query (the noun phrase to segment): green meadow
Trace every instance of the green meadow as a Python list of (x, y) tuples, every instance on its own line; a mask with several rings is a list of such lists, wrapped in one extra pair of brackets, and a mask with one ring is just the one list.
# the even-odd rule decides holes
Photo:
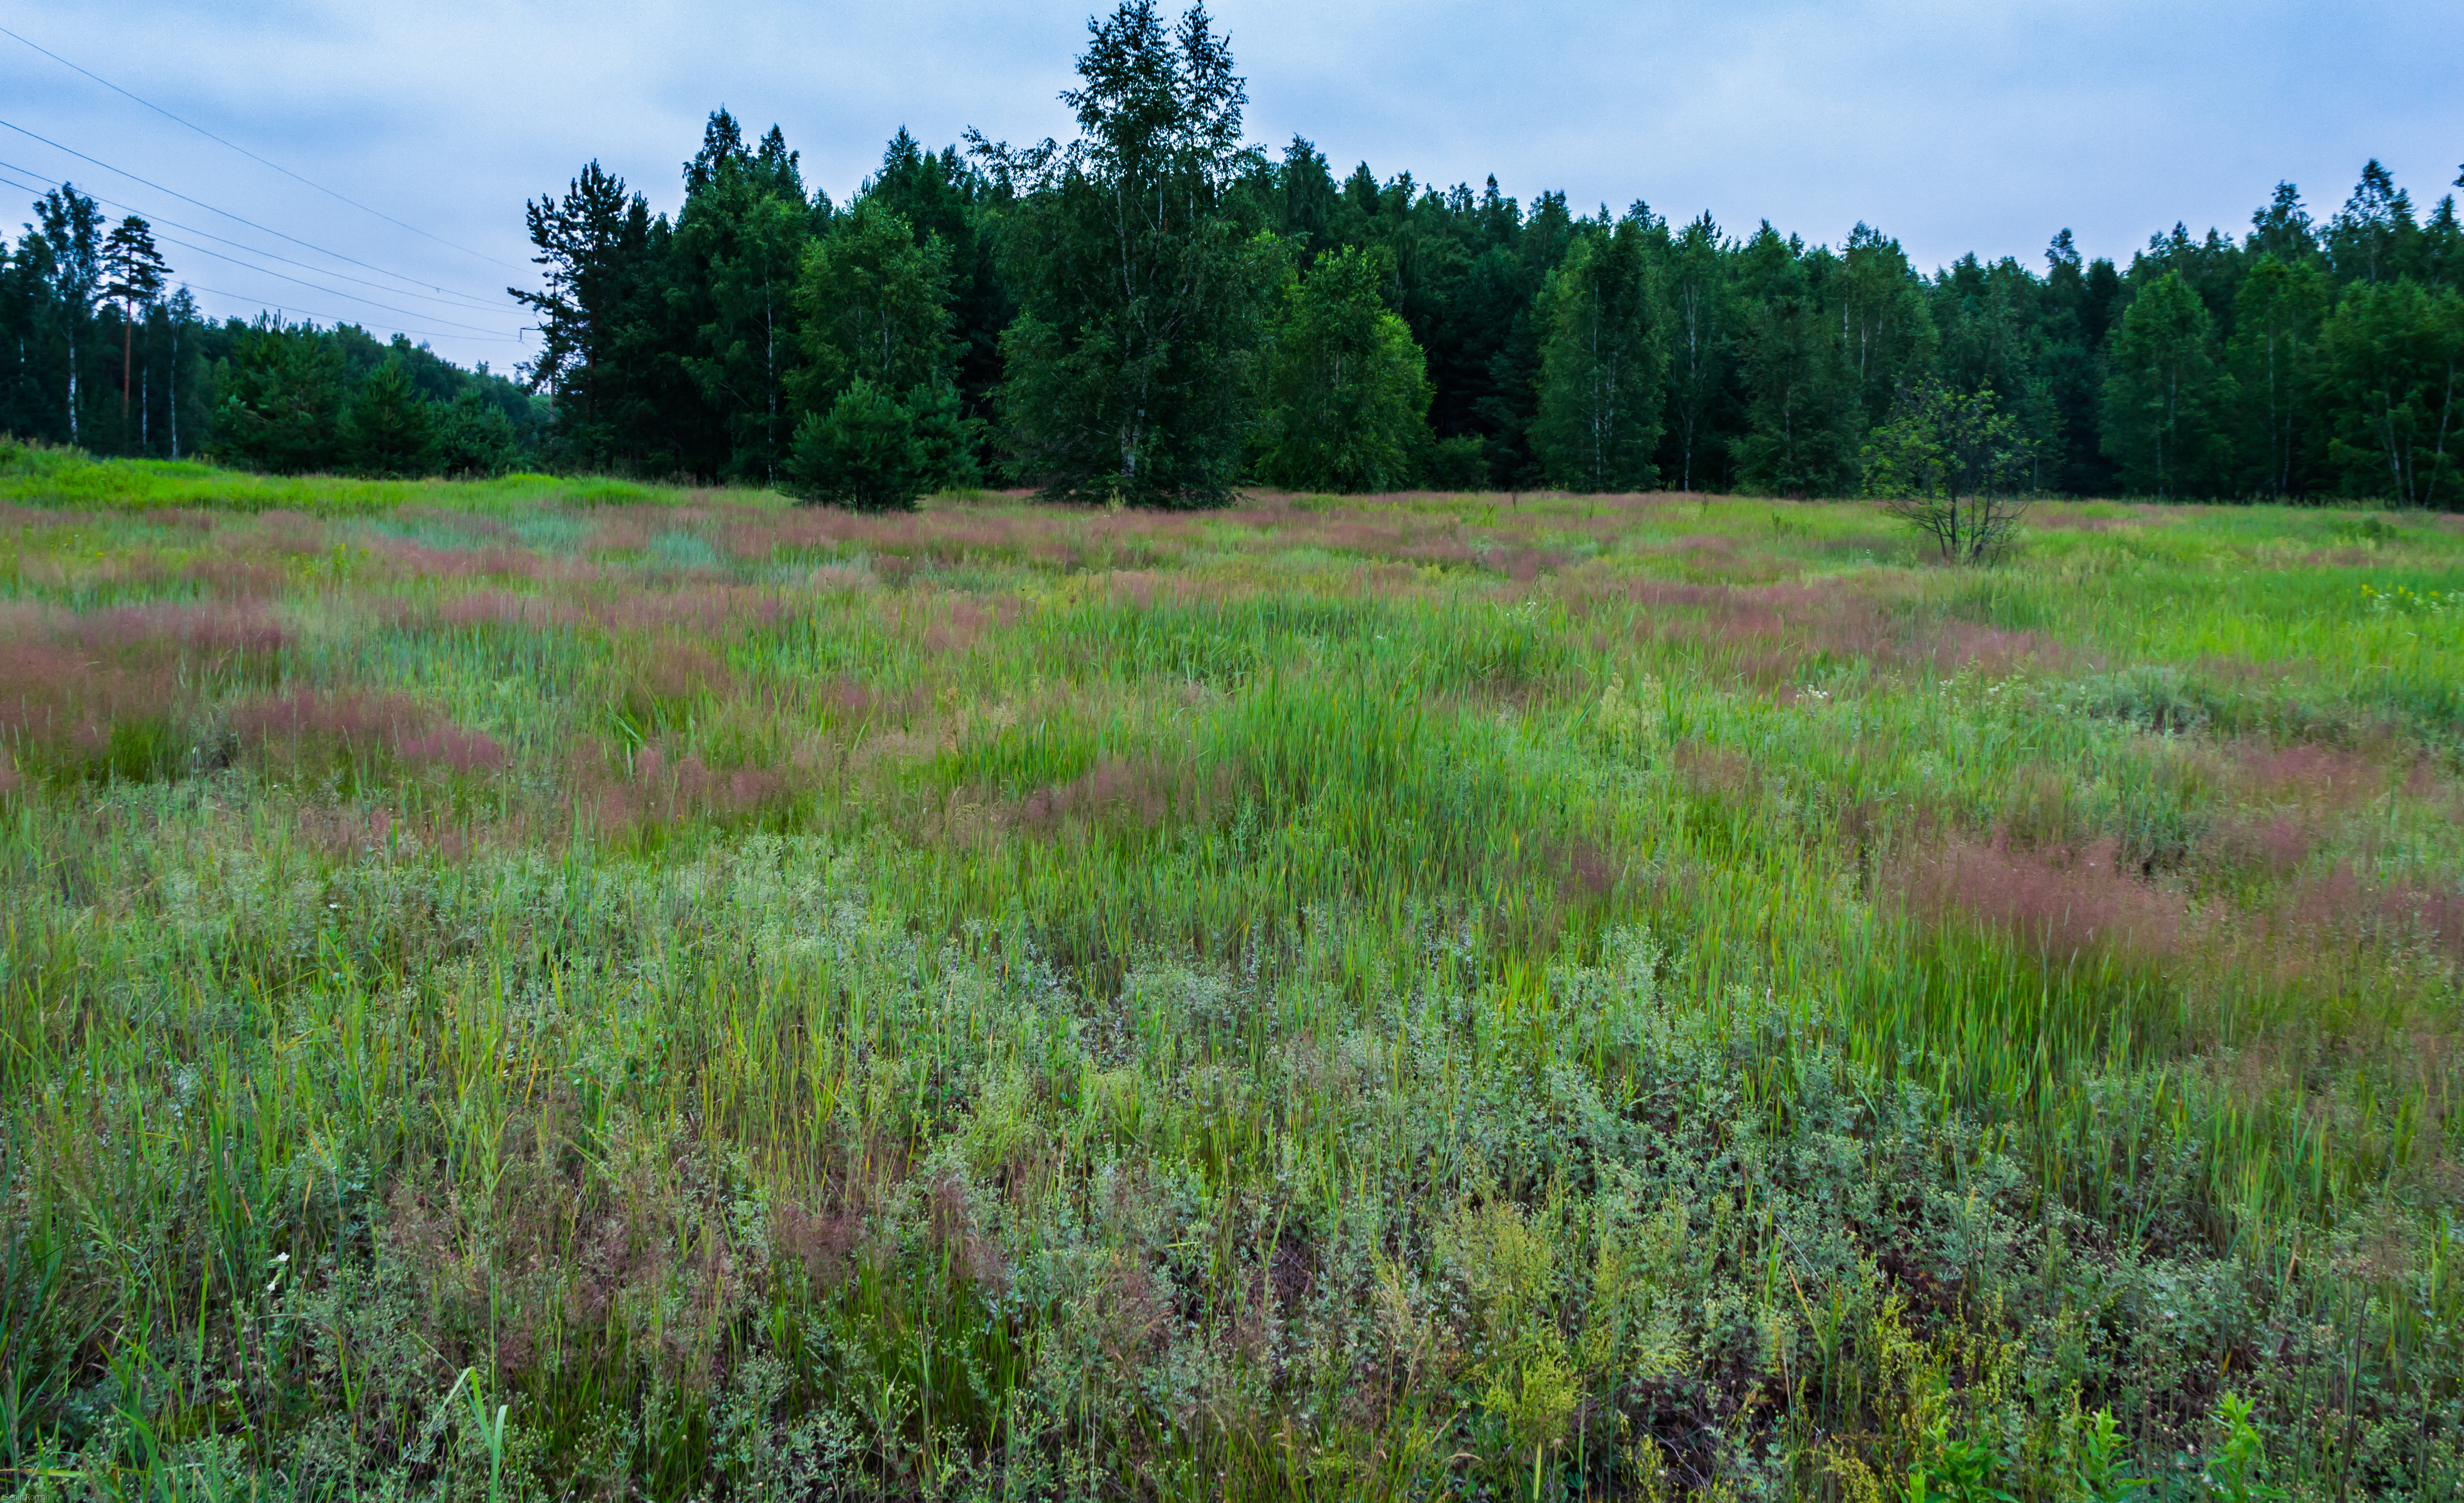
[(776, 494), (525, 477), (469, 483), (284, 479), (15, 449), (0, 477), (0, 1489), (21, 1498), (1640, 1498), (2007, 1499), (2454, 1497), (2464, 1487), (2464, 1152), (2452, 1121), (2464, 1080), (2464, 526), (2417, 512), (2042, 503), (1997, 568), (1940, 568), (1871, 506), (1687, 496), (1245, 494), (1228, 511), (1158, 516), (954, 494), (889, 518), (790, 506)]

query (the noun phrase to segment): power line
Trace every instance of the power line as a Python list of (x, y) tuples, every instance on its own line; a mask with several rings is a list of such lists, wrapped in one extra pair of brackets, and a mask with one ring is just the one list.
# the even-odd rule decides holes
[[(99, 194), (85, 195), (99, 203), (146, 217), (154, 225), (170, 227), (268, 259), (377, 290), (440, 303), (451, 308), (495, 312), (506, 308), (502, 300), (485, 301), (449, 292), (441, 295), (390, 287), (291, 258), (150, 213), (141, 207)], [(0, 159), (0, 169), (11, 170), (43, 180), (46, 175)], [(13, 184), (10, 185), (38, 195), (45, 190)], [(60, 182), (55, 185), (66, 187), (71, 185)]]
[[(184, 249), (194, 250), (267, 275), (272, 275), (353, 300), (366, 302), (370, 306), (384, 309), (390, 312), (405, 313), (409, 311), (396, 309), (332, 289), (323, 288), (297, 278), (290, 277), (253, 266), (202, 248), (183, 245)], [(420, 329), (396, 329), (398, 333), (436, 338), (466, 339), (477, 339), (489, 342), (504, 342), (528, 343), (521, 335), (507, 336), (491, 332), (458, 333), (449, 334)], [(228, 298), (244, 304), (253, 302), (262, 306), (266, 303), (264, 298), (230, 293), (226, 291), (205, 287), (184, 279), (183, 284), (191, 290)], [(1, 176), (0, 183), (25, 192), (38, 194), (45, 190)], [(296, 310), (308, 317), (324, 317), (330, 323), (357, 322), (338, 316), (316, 314), (306, 310)], [(457, 330), (476, 329), (476, 326), (456, 325)], [(450, 320), (433, 320), (440, 322), (453, 322)], [(183, 244), (173, 240), (172, 244)], [(7, 163), (0, 163), (3, 168)]]
[[(483, 339), (492, 342), (527, 343), (518, 336), (482, 336), (451, 335), (418, 329), (395, 329), (395, 333), (439, 338)], [(297, 312), (306, 318), (323, 318), (330, 324), (337, 326), (347, 324), (365, 328), (356, 320), (301, 310), (285, 309), (278, 312)], [(191, 290), (230, 298), (244, 303), (254, 301), (260, 303), (264, 300), (187, 282)]]
[(0, 120), (0, 128), (6, 128), (124, 178), (196, 206), (217, 215), (336, 259), (390, 277), (442, 293), (448, 289), (351, 257), (261, 225), (76, 150), (5, 120)]
[(295, 283), (327, 294), (361, 302), (366, 306), (409, 316), (428, 316), (433, 321), (447, 324), (451, 327), (491, 334), (497, 332), (493, 328), (462, 324), (452, 320), (434, 319), (432, 316), (401, 309), (352, 294), (245, 262), (231, 256), (164, 236), (165, 242), (197, 253), (202, 253), (246, 270)]
[(417, 227), (399, 220), (304, 177), (155, 104), (4, 27), (0, 27), (1, 32), (46, 56), (148, 109), (290, 178), (361, 210), (444, 246), (501, 267), (520, 271), (513, 264), (446, 240)]

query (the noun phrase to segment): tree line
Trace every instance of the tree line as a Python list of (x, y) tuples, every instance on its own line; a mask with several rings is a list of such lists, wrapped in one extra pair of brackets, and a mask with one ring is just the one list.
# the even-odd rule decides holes
[(498, 473), (539, 462), (551, 414), (547, 401), (484, 365), (465, 370), (399, 334), (384, 342), (354, 323), (321, 327), (268, 314), (250, 320), (205, 318), (187, 288), (175, 288), (147, 221), (133, 213), (113, 224), (92, 198), (64, 184), (46, 191), (13, 243), (0, 235), (0, 432), (116, 456), (170, 459), (203, 456), (274, 472), (344, 471), (384, 476)]
[(1244, 481), (1336, 491), (1412, 486), (1857, 493), (1892, 414), (1982, 393), (2018, 437), (2030, 490), (2186, 497), (2369, 496), (2421, 506), (2463, 503), (2464, 241), (2452, 193), (2425, 216), (2376, 161), (2323, 224), (2285, 183), (2239, 237), (2177, 226), (2118, 267), (2055, 235), (2040, 267), (1970, 255), (1926, 276), (1888, 234), (1860, 224), (1836, 246), (1630, 208), (1578, 215), (1553, 191), (1526, 206), (1487, 184), (1441, 189), (1360, 165), (1340, 180), (1306, 139), (1271, 155), (1241, 141), (1242, 82), (1200, 9), (1171, 25), (1150, 0), (1132, 0), (1091, 25), (1072, 106), (1080, 138), (1022, 148), (976, 137), (933, 153), (902, 130), (848, 204), (807, 189), (778, 128), (752, 142), (725, 108), (712, 116), (671, 220), (595, 164), (527, 210), (547, 290), (532, 295), (547, 342), (533, 374), (556, 399), (552, 441), (572, 465), (750, 481), (875, 503), (982, 473), (1011, 476), (1057, 498), (1206, 505)]
[(2424, 213), (2375, 160), (2339, 209), (2319, 221), (2287, 182), (2238, 234), (2174, 227), (2118, 266), (2056, 234), (2038, 265), (1969, 255), (1926, 275), (1890, 235), (1860, 223), (1836, 245), (1630, 207), (1578, 215), (1559, 191), (1522, 204), (1488, 182), (1442, 188), (1359, 165), (1340, 179), (1307, 139), (1273, 153), (1243, 141), (1243, 84), (1201, 7), (1173, 21), (1143, 0), (1090, 20), (1070, 142), (922, 144), (902, 128), (847, 203), (809, 186), (779, 128), (753, 140), (726, 108), (711, 115), (672, 217), (596, 163), (525, 208), (542, 289), (508, 291), (537, 316), (541, 350), (516, 383), (354, 329), (201, 321), (187, 297), (136, 286), (90, 201), (55, 189), (14, 248), (0, 247), (0, 425), (112, 453), (209, 452), (254, 467), (411, 473), (527, 466), (759, 484), (862, 506), (898, 506), (936, 488), (1010, 480), (1060, 500), (1215, 505), (1248, 482), (1316, 490), (1535, 488), (1855, 494), (1903, 470), (1909, 425), (1951, 410), (1991, 414), (2001, 472), (2034, 493), (2274, 499), (2358, 496), (2414, 506), (2464, 506), (2464, 237), (2452, 192)]

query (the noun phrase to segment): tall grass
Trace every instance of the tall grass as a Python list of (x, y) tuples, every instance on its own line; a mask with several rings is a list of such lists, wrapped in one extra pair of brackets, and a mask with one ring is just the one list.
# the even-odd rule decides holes
[(2097, 1495), (2102, 1410), (2138, 1472), (2185, 1492), (2250, 1399), (2275, 1480), (2298, 1491), (2448, 1495), (2464, 1474), (2464, 1293), (2455, 1271), (2459, 780), (2464, 536), (2418, 523), (2285, 512), (2042, 507), (2020, 558), (1984, 576), (1932, 570), (1862, 509), (1693, 497), (1253, 497), (1224, 514), (1157, 518), (1040, 512), (993, 496), (877, 522), (728, 492), (627, 500), (522, 482), (369, 490), (305, 481), (274, 507), (162, 498), (251, 481), (111, 471), (0, 515), (0, 1465), (27, 1495), (1872, 1496), (1967, 1466), (2027, 1499)]

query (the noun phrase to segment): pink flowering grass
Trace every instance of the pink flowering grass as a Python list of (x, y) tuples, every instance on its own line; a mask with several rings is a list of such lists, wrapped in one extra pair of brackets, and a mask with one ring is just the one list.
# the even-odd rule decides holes
[(202, 753), (189, 738), (204, 699), (220, 687), (261, 681), (273, 672), (288, 638), (263, 607), (251, 604), (121, 606), (81, 615), (18, 606), (0, 616), (0, 740), (21, 778), (29, 773), (71, 781), (116, 778), (140, 780), (170, 774)]
[(298, 689), (244, 702), (231, 709), (227, 723), (233, 737), (277, 771), (309, 776), (338, 770), (381, 769), (389, 764), (416, 771), (433, 770), (463, 776), (500, 772), (509, 761), (501, 745), (490, 734), (456, 725), (439, 710), (410, 696)]
[(2165, 965), (2185, 958), (2195, 933), (2184, 900), (2143, 880), (2122, 858), (2117, 842), (2105, 838), (2074, 852), (2016, 848), (2007, 839), (1954, 839), (1906, 856), (1899, 880), (1911, 911), (1933, 924), (1952, 919), (2002, 935), (2050, 968), (2062, 968), (2082, 957), (2114, 957)]

